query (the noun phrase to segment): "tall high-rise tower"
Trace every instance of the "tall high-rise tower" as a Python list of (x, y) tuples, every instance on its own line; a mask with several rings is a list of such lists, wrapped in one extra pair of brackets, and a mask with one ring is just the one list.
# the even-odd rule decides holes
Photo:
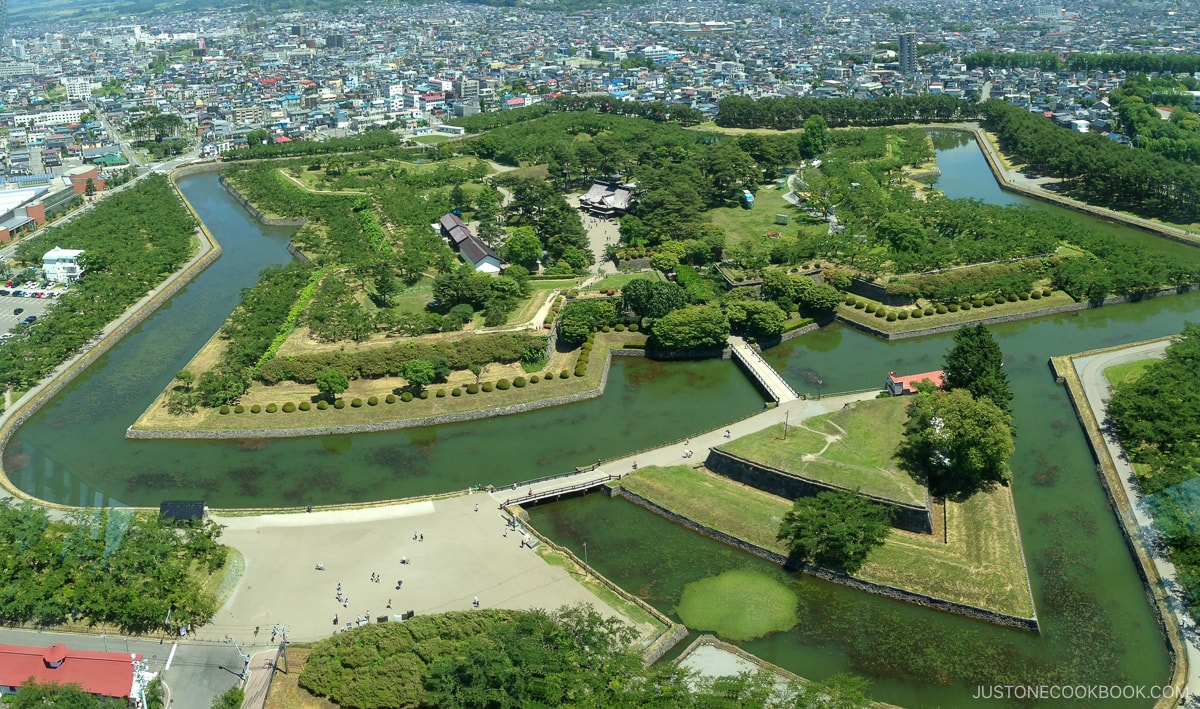
[(4, 41), (7, 37), (8, 23), (8, 0), (0, 0), (0, 46), (2, 46)]
[(904, 32), (899, 35), (899, 57), (900, 71), (906, 75), (910, 75), (916, 72), (917, 45), (916, 32)]

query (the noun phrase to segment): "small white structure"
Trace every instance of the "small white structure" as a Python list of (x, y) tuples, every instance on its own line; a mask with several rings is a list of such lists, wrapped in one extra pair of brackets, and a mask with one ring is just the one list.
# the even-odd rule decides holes
[(82, 269), (78, 262), (78, 258), (84, 251), (56, 247), (43, 256), (43, 270), (47, 280), (60, 283), (72, 283), (78, 280), (82, 273)]

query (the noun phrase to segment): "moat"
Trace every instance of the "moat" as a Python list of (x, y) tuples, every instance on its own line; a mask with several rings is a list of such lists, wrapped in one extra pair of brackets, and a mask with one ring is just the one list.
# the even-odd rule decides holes
[[(1012, 462), (1017, 510), (1043, 633), (1037, 636), (926, 610), (805, 578), (787, 578), (775, 568), (677, 527), (627, 503), (596, 495), (533, 509), (533, 524), (581, 554), (585, 542), (592, 567), (670, 614), (687, 583), (734, 569), (748, 568), (782, 578), (799, 596), (801, 611), (797, 629), (741, 644), (750, 652), (809, 678), (850, 670), (873, 678), (875, 698), (906, 706), (957, 706), (971, 700), (977, 684), (1086, 683), (1160, 685), (1168, 678), (1169, 659), (1141, 583), (1095, 473), (1093, 460), (1065, 395), (1047, 372), (1048, 357), (1177, 333), (1200, 305), (1199, 293), (994, 326), (1013, 388), (1018, 451)], [(506, 418), (380, 434), (266, 441), (128, 441), (123, 431), (216, 330), (261, 268), (287, 260), (288, 230), (265, 228), (250, 219), (209, 174), (184, 178), (181, 187), (225, 250), (223, 257), (26, 423), (5, 452), (5, 468), (17, 486), (42, 499), (72, 505), (157, 505), (162, 499), (203, 498), (213, 507), (272, 507), (389, 499), (541, 477), (711, 428), (762, 408), (762, 397), (736, 367), (720, 360), (680, 363), (617, 359), (604, 396), (595, 400)], [(834, 324), (768, 351), (766, 357), (798, 391), (816, 394), (811, 374), (819, 373), (825, 393), (876, 387), (888, 371), (924, 371), (938, 367), (951, 334), (886, 342)], [(958, 134), (937, 133), (940, 183), (949, 196), (1050, 207), (999, 191), (976, 145)], [(1069, 217), (1159, 250), (1199, 255), (1190, 247), (1060, 209)]]

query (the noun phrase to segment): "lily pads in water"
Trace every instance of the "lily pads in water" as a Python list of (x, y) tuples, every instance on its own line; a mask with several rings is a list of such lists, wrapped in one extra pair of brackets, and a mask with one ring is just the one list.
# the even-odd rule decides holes
[(677, 610), (680, 619), (690, 629), (716, 632), (723, 639), (741, 641), (762, 637), (770, 633), (789, 630), (797, 624), (798, 600), (796, 594), (781, 580), (769, 574), (751, 570), (734, 570), (688, 584), (684, 589)]

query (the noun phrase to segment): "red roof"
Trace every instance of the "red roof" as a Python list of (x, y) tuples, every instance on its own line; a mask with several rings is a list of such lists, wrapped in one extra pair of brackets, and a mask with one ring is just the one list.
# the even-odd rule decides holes
[(941, 369), (918, 374), (900, 376), (893, 372), (889, 372), (888, 376), (889, 382), (897, 383), (902, 385), (902, 390), (908, 393), (914, 393), (917, 391), (914, 385), (924, 380), (931, 380), (937, 387), (941, 388), (944, 383), (944, 373)]
[(32, 677), (37, 683), (77, 684), (88, 693), (111, 697), (126, 698), (131, 695), (134, 677), (133, 661), (142, 659), (140, 655), (72, 650), (63, 645), (56, 644), (46, 648), (0, 645), (0, 686), (19, 686)]

